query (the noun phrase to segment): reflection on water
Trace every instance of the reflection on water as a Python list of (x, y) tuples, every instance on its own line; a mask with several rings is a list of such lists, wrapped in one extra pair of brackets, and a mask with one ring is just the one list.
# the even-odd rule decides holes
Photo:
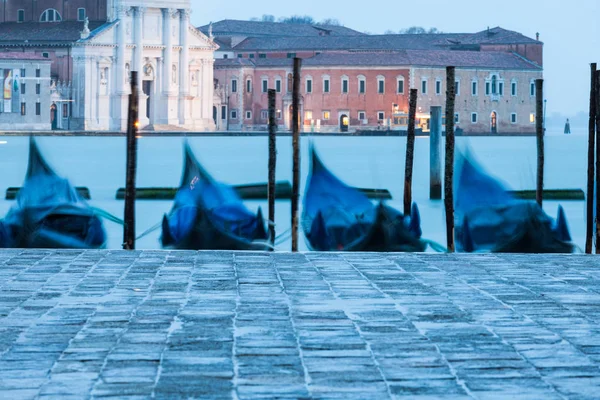
[[(47, 160), (59, 174), (70, 179), (73, 185), (89, 187), (92, 197), (91, 204), (123, 218), (123, 200), (114, 200), (117, 189), (125, 186), (125, 137), (39, 137), (38, 143)], [(352, 186), (389, 189), (393, 197), (392, 206), (402, 209), (402, 203), (406, 138), (392, 137), (327, 137), (312, 137), (324, 162), (333, 173)], [(267, 182), (268, 138), (264, 137), (190, 137), (189, 141), (199, 160), (215, 178), (231, 184)], [(483, 166), (514, 189), (535, 189), (536, 137), (480, 137), (470, 138), (456, 137), (457, 148), (469, 145)], [(138, 144), (138, 187), (177, 187), (180, 181), (183, 165), (183, 137), (153, 137), (145, 136)], [(545, 173), (545, 188), (585, 188), (586, 172), (587, 138), (585, 134), (551, 135), (546, 138)], [(415, 160), (413, 176), (413, 199), (418, 202), (422, 217), (423, 236), (445, 244), (443, 203), (429, 201), (429, 138), (421, 138), (415, 142)], [(28, 137), (6, 137), (0, 144), (0, 190), (21, 185), (25, 175), (27, 164)], [(141, 200), (137, 203), (137, 234), (141, 233), (158, 222), (171, 207), (171, 202)], [(563, 202), (574, 240), (582, 248), (585, 240), (584, 202)], [(278, 139), (277, 181), (292, 180), (291, 137), (282, 137)], [(276, 231), (282, 233), (291, 226), (290, 203), (282, 200), (276, 207)], [(109, 237), (109, 248), (121, 248), (123, 228), (110, 222), (105, 222)], [(137, 248), (159, 248), (159, 230), (137, 242)], [(302, 192), (308, 171), (308, 138), (302, 138)], [(254, 212), (261, 205), (266, 212), (267, 201), (246, 201), (247, 206)], [(545, 201), (544, 207), (551, 217), (556, 215), (557, 202)], [(0, 200), (0, 214), (4, 215), (13, 202)], [(291, 243), (284, 243), (278, 248), (289, 251)], [(300, 250), (307, 250), (301, 233)]]

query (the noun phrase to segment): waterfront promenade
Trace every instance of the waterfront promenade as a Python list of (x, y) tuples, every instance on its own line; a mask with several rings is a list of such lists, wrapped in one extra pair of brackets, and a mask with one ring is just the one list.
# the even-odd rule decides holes
[(0, 399), (160, 398), (237, 399), (257, 398), (381, 399), (407, 396), (413, 399), (593, 399), (600, 394), (600, 258), (581, 255), (513, 255), (250, 253), (214, 252), (1, 250), (0, 255)]

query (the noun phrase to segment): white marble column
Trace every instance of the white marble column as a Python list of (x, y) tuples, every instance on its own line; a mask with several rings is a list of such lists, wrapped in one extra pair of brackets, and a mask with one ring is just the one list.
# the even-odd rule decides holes
[(162, 90), (165, 95), (171, 94), (171, 80), (172, 58), (173, 49), (172, 40), (172, 15), (175, 9), (163, 8), (163, 26), (164, 28), (163, 33), (164, 55), (163, 81)]
[(118, 10), (118, 15), (119, 21), (117, 29), (117, 55), (116, 76), (114, 88), (117, 95), (122, 95), (126, 93), (125, 86), (125, 66), (126, 62), (125, 58), (126, 48), (126, 37), (125, 32), (126, 26), (125, 18), (129, 7), (120, 7)]
[(188, 42), (190, 9), (182, 9), (179, 11), (180, 17), (180, 46), (181, 46), (179, 67), (180, 75), (180, 93), (185, 96), (189, 95), (189, 47)]
[(138, 91), (142, 92), (142, 85), (143, 51), (143, 16), (146, 9), (145, 7), (136, 7), (135, 10), (135, 49), (134, 66), (132, 70), (138, 72)]
[(154, 91), (153, 108), (152, 119), (151, 124), (157, 124), (160, 119), (160, 107), (162, 87), (163, 75), (163, 57), (155, 57), (156, 63), (155, 79), (153, 91)]

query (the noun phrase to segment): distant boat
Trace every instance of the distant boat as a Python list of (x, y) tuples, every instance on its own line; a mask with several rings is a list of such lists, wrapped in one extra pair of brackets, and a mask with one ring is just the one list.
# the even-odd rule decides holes
[(174, 205), (170, 213), (163, 218), (161, 239), (163, 247), (178, 249), (203, 250), (266, 250), (268, 237), (261, 208), (256, 215), (250, 212), (232, 187), (221, 183), (214, 180), (196, 159), (187, 141), (184, 146), (184, 169), (180, 186), (175, 197)]
[(377, 251), (386, 252), (409, 251), (418, 252), (426, 250), (426, 243), (421, 240), (420, 218), (417, 206), (413, 204), (410, 218), (384, 203), (374, 204), (361, 192), (344, 184), (324, 166), (313, 147), (310, 148), (311, 167), (304, 199), (302, 225), (311, 250), (320, 251)]
[(24, 183), (17, 196), (16, 203), (9, 211), (0, 225), (0, 244), (4, 247), (29, 248), (61, 248), (94, 249), (105, 247), (107, 238), (101, 219), (66, 179), (61, 178), (54, 172), (43, 158), (32, 136), (30, 142), (28, 169)]
[(499, 181), (490, 176), (471, 157), (457, 153), (456, 175), (457, 181), (455, 199), (455, 229), (457, 250), (466, 252), (481, 251), (520, 253), (570, 253), (574, 251), (563, 208), (559, 206), (556, 221), (549, 217), (536, 202), (515, 199)]

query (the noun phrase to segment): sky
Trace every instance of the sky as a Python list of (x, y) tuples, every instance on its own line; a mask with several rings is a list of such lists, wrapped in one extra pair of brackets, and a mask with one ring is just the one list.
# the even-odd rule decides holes
[(318, 21), (327, 18), (337, 18), (343, 25), (359, 31), (382, 35), (387, 30), (397, 31), (412, 26), (434, 27), (443, 32), (476, 32), (497, 26), (520, 32), (534, 39), (536, 32), (540, 32), (540, 40), (544, 42), (544, 75), (548, 114), (558, 113), (568, 116), (587, 111), (589, 107), (590, 75), (590, 62), (600, 62), (600, 31), (598, 17), (600, 13), (600, 0), (505, 0), (497, 2), (483, 0), (442, 0), (414, 1), (371, 0), (367, 3), (347, 0), (304, 0), (297, 3), (275, 2), (271, 0), (228, 0), (226, 8), (220, 1), (191, 0), (193, 10), (191, 20), (197, 26), (224, 19), (238, 19), (245, 20), (267, 14), (276, 16), (309, 15)]

